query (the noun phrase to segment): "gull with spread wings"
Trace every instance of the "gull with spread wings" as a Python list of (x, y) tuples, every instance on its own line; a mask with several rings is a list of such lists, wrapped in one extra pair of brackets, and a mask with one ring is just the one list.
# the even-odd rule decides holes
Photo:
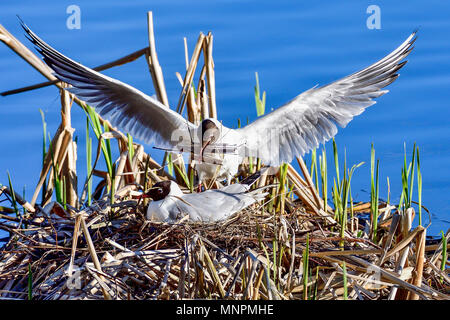
[[(23, 28), (57, 78), (71, 85), (67, 90), (81, 98), (94, 108), (101, 116), (119, 129), (148, 144), (155, 143), (160, 147), (183, 152), (192, 152), (197, 155), (195, 167), (199, 175), (200, 181), (214, 177), (230, 181), (246, 156), (259, 157), (265, 165), (278, 166), (284, 162), (290, 163), (294, 157), (301, 156), (335, 136), (339, 126), (344, 128), (354, 117), (360, 114), (368, 107), (376, 103), (375, 99), (388, 92), (385, 88), (398, 78), (397, 71), (403, 67), (416, 39), (416, 32), (412, 33), (399, 47), (377, 62), (357, 72), (324, 86), (311, 88), (279, 108), (257, 119), (243, 128), (235, 129), (227, 128), (215, 119), (204, 119), (199, 125), (195, 125), (157, 100), (124, 83), (95, 71), (61, 54), (43, 41), (22, 22)], [(193, 141), (199, 146), (192, 151)]]

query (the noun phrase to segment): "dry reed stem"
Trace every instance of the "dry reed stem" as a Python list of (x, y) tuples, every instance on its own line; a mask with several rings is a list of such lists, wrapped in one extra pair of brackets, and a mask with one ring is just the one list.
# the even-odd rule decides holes
[(302, 157), (296, 157), (297, 161), (304, 176), (306, 180), (308, 188), (309, 188), (310, 192), (312, 195), (318, 209), (320, 209), (325, 210), (324, 206), (319, 195), (318, 194), (310, 175), (310, 174), (304, 162)]
[(185, 76), (183, 80), (183, 86), (176, 109), (178, 113), (182, 114), (186, 100), (187, 90), (192, 84), (193, 79), (195, 71), (201, 51), (205, 35), (201, 32), (200, 34), (195, 47), (187, 70)]
[(213, 48), (213, 37), (210, 31), (204, 39), (203, 46), (204, 57), (206, 69), (207, 81), (208, 92), (209, 110), (209, 117), (217, 119), (216, 98), (215, 87), (215, 83), (214, 64), (212, 52)]
[[(421, 286), (423, 275), (423, 271), (425, 256), (425, 247), (426, 233), (426, 229), (421, 226), (418, 226), (419, 230), (419, 233), (416, 239), (416, 260), (413, 279), (412, 284), (419, 287)], [(408, 300), (419, 300), (419, 295), (410, 292), (408, 296)]]
[(147, 59), (155, 88), (156, 93), (159, 101), (160, 101), (169, 108), (169, 102), (167, 97), (162, 70), (157, 57), (154, 32), (152, 10), (147, 13), (148, 30), (149, 46), (149, 54), (147, 54)]
[[(86, 239), (91, 257), (92, 260), (96, 269), (101, 272), (102, 270), (101, 265), (98, 259), (94, 244), (90, 236), (89, 231), (87, 227), (85, 222), (84, 217), (81, 216), (81, 223), (82, 229)], [(102, 287), (103, 294), (105, 299), (107, 300), (111, 300), (111, 298), (108, 292), (108, 290), (106, 290)], [(103, 280), (101, 276), (99, 280)]]

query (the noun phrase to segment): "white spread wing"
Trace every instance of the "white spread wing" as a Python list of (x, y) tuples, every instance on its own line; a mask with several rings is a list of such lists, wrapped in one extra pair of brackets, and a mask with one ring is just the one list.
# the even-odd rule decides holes
[[(29, 29), (24, 23), (21, 24), (32, 42), (43, 56), (44, 60), (55, 73), (54, 75), (60, 80), (72, 85), (68, 90), (92, 106), (102, 117), (121, 130), (130, 133), (133, 137), (148, 143), (155, 143), (159, 146), (168, 148), (177, 147), (178, 140), (190, 138), (197, 126), (189, 122), (180, 115), (153, 98), (124, 83), (95, 71), (78, 63), (63, 55), (48, 45)], [(171, 138), (176, 129), (175, 139)]]
[(360, 114), (368, 107), (375, 103), (374, 99), (388, 92), (382, 89), (394, 81), (398, 76), (397, 72), (407, 62), (402, 60), (409, 54), (416, 39), (414, 32), (394, 51), (379, 61), (360, 71), (320, 88), (313, 88), (301, 94), (280, 108), (260, 118), (243, 128), (238, 130), (246, 144), (246, 156), (257, 156), (267, 165), (277, 166), (284, 162), (291, 162), (294, 157), (301, 156), (335, 136), (337, 132), (337, 125), (344, 127), (356, 116)]

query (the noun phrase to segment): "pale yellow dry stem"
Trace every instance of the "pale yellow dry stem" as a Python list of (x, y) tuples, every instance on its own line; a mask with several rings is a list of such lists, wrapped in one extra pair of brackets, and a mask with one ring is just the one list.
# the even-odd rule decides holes
[(419, 226), (416, 228), (411, 232), (401, 241), (394, 246), (391, 250), (389, 250), (385, 257), (385, 259), (386, 259), (397, 253), (401, 251), (407, 246), (408, 246), (415, 237), (420, 233), (423, 228), (424, 227)]
[(310, 175), (310, 174), (304, 162), (302, 157), (296, 157), (298, 163), (307, 183), (307, 187), (309, 188), (310, 192), (312, 195), (316, 205), (318, 209), (326, 210), (324, 207), (322, 200), (318, 194)]
[[(399, 233), (400, 239), (407, 239), (412, 225), (412, 221), (414, 214), (414, 209), (411, 207), (406, 210), (402, 215), (399, 223), (400, 227)], [(408, 262), (408, 257), (410, 253), (410, 246), (408, 245), (403, 248), (399, 253), (396, 263), (395, 271), (399, 274), (401, 274), (403, 269)], [(393, 287), (389, 295), (388, 299), (390, 300), (394, 299), (399, 300), (403, 300), (407, 298), (408, 292), (401, 289), (399, 291), (397, 287)]]
[[(62, 173), (61, 178), (65, 180), (66, 203), (75, 208), (79, 207), (78, 206), (77, 183), (76, 161), (77, 159), (77, 147), (76, 143), (73, 139), (73, 132), (76, 131), (72, 128), (71, 121), (71, 112), (72, 102), (68, 91), (62, 89), (60, 90), (61, 98), (61, 117), (62, 121), (61, 124), (70, 135), (67, 145), (67, 156), (63, 162), (54, 164), (61, 168)], [(69, 87), (64, 82), (63, 87)]]
[[(62, 167), (60, 164), (64, 162), (66, 158), (69, 151), (68, 146), (72, 140), (73, 133), (74, 129), (68, 128), (64, 128), (62, 124), (61, 124), (58, 129), (53, 138), (51, 147), (48, 151), (44, 160), (44, 164), (42, 168), (38, 184), (36, 188), (31, 201), (31, 205), (34, 206), (36, 202), (39, 193), (47, 175), (49, 171), (52, 166), (52, 162), (58, 165), (58, 175), (61, 173)], [(44, 197), (44, 200), (41, 206), (45, 206), (50, 202), (53, 191), (54, 185), (53, 177), (56, 170), (51, 170), (48, 180), (47, 191)]]
[(191, 87), (195, 71), (201, 51), (204, 38), (205, 37), (203, 33), (200, 33), (197, 43), (195, 47), (187, 70), (185, 76), (183, 80), (183, 87), (177, 105), (177, 109), (176, 107), (177, 112), (182, 113), (186, 100), (186, 96), (189, 88)]
[(307, 207), (314, 211), (315, 214), (319, 215), (319, 209), (308, 194), (306, 189), (300, 181), (298, 175), (299, 174), (295, 174), (295, 170), (291, 167), (293, 166), (288, 165), (287, 178), (288, 179), (290, 183), (294, 184), (295, 187), (293, 191), (304, 203)]
[(152, 11), (147, 12), (148, 24), (149, 52), (147, 55), (147, 59), (149, 66), (150, 71), (153, 79), (153, 82), (158, 99), (160, 101), (169, 108), (169, 103), (166, 92), (162, 70), (157, 57), (156, 50), (155, 39), (154, 35), (153, 18)]
[(208, 94), (209, 108), (209, 117), (217, 119), (216, 98), (215, 88), (215, 84), (214, 63), (212, 54), (213, 42), (213, 37), (210, 31), (204, 39), (203, 50), (206, 69), (207, 83)]
[[(87, 242), (89, 251), (93, 262), (96, 269), (100, 272), (102, 272), (101, 265), (98, 259), (97, 253), (96, 252), (95, 247), (90, 236), (90, 234), (85, 222), (85, 218), (81, 216), (81, 224), (83, 232)], [(102, 287), (103, 294), (105, 299), (107, 300), (111, 300), (111, 297), (107, 291)], [(99, 278), (103, 280), (103, 276), (99, 276), (101, 277)]]
[(203, 248), (203, 255), (206, 261), (206, 265), (216, 285), (218, 286), (220, 295), (222, 299), (225, 297), (225, 291), (223, 287), (222, 283), (215, 267), (208, 252), (204, 246), (202, 242), (201, 245)]
[(121, 176), (124, 171), (128, 156), (128, 151), (126, 150), (122, 152), (119, 158), (119, 162), (116, 171), (116, 176), (115, 181), (114, 190), (119, 190), (120, 186), (121, 186), (121, 182), (124, 182), (124, 176)]
[(79, 231), (81, 223), (81, 219), (82, 215), (78, 214), (75, 219), (74, 231), (72, 239), (72, 248), (68, 272), (69, 277), (72, 276), (74, 261), (77, 245), (79, 235)]

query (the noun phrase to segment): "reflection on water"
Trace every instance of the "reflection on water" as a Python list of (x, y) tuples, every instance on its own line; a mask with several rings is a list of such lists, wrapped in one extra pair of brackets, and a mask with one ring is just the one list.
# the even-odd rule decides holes
[[(146, 10), (154, 10), (158, 56), (164, 72), (169, 99), (174, 105), (181, 91), (174, 72), (184, 73), (183, 37), (187, 36), (191, 52), (199, 32), (213, 31), (218, 112), (225, 125), (236, 126), (237, 118), (253, 120), (256, 116), (253, 94), (254, 72), (258, 71), (262, 89), (267, 91), (267, 110), (280, 106), (301, 92), (317, 84), (325, 84), (365, 67), (383, 56), (401, 43), (414, 29), (419, 28), (419, 39), (399, 79), (389, 87), (390, 93), (380, 98), (377, 103), (339, 132), (336, 139), (343, 155), (345, 150), (349, 165), (365, 161), (365, 165), (357, 170), (353, 178), (353, 197), (365, 201), (369, 200), (370, 144), (374, 143), (380, 163), (381, 196), (387, 198), (386, 178), (390, 177), (392, 201), (396, 202), (400, 193), (404, 142), (409, 158), (414, 141), (420, 148), (424, 187), (422, 200), (435, 216), (430, 232), (435, 235), (442, 229), (447, 230), (450, 217), (450, 167), (449, 109), (450, 93), (450, 43), (446, 40), (450, 31), (448, 16), (450, 4), (440, 1), (410, 1), (407, 6), (400, 2), (376, 1), (381, 9), (381, 30), (368, 30), (366, 24), (368, 3), (359, 1), (336, 2), (322, 1), (312, 4), (288, 1), (267, 2), (247, 1), (216, 2), (198, 1), (131, 1), (112, 4), (109, 0), (81, 4), (81, 30), (67, 30), (66, 25), (66, 8), (72, 2), (43, 0), (38, 4), (27, 0), (17, 4), (0, 3), (0, 22), (22, 41), (26, 42), (15, 15), (19, 14), (32, 29), (57, 49), (89, 66), (96, 66), (147, 46)], [(41, 122), (38, 107), (45, 111), (50, 132), (54, 132), (59, 122), (58, 92), (54, 87), (0, 99), (0, 182), (6, 182), (6, 170), (10, 171), (19, 190), (26, 184), (26, 192), (30, 196), (37, 182), (41, 157)], [(0, 50), (0, 92), (43, 81), (41, 76), (2, 44)], [(146, 62), (142, 59), (127, 65), (104, 72), (150, 94), (154, 94)], [(79, 150), (84, 150), (84, 115), (75, 107), (73, 121), (79, 136)], [(84, 172), (85, 155), (79, 155), (78, 170)], [(161, 154), (147, 146), (154, 157), (160, 160)], [(331, 152), (331, 144), (327, 144), (327, 151)]]

